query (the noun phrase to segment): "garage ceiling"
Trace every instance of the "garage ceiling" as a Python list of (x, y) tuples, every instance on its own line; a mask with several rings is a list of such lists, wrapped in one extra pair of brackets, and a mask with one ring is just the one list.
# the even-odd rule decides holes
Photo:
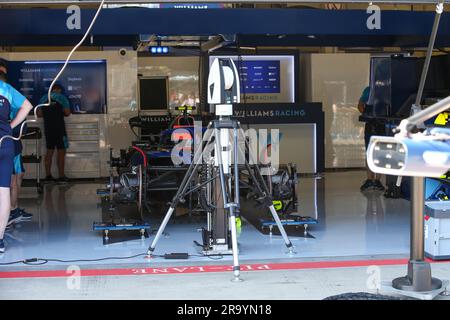
[[(381, 29), (369, 29), (366, 24), (369, 16), (365, 10), (287, 9), (209, 9), (199, 10), (177, 9), (118, 8), (103, 10), (85, 44), (93, 46), (135, 46), (143, 35), (154, 35), (162, 37), (196, 37), (200, 39), (216, 35), (232, 35), (240, 46), (301, 46), (308, 47), (315, 46), (362, 47), (391, 47), (414, 48), (427, 46), (434, 19), (434, 12), (394, 10), (382, 10)], [(74, 44), (83, 35), (95, 12), (95, 9), (83, 9), (81, 19), (81, 30), (69, 30), (66, 25), (68, 15), (65, 9), (29, 8), (25, 9), (0, 9), (0, 37), (3, 46), (62, 46)], [(450, 13), (443, 13), (436, 43), (436, 47), (450, 47)]]

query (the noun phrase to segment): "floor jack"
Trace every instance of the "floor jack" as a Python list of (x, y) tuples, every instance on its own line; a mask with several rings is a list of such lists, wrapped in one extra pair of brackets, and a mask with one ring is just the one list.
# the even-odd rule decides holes
[[(142, 186), (146, 178), (146, 173), (141, 164), (136, 169), (136, 173), (127, 176), (123, 176), (121, 181), (114, 180), (113, 171), (113, 167), (123, 167), (123, 155), (119, 158), (112, 158), (112, 150), (110, 153), (110, 180), (106, 189), (98, 189), (97, 194), (101, 196), (102, 222), (93, 222), (93, 230), (102, 232), (103, 236), (103, 244), (106, 245), (115, 242), (125, 241), (130, 239), (135, 240), (137, 236), (130, 236), (129, 232), (139, 232), (141, 239), (149, 238), (150, 224), (143, 219), (143, 205), (142, 207), (143, 190)], [(118, 239), (112, 240), (111, 237), (113, 236)], [(120, 235), (125, 232), (127, 236)], [(138, 201), (134, 201), (137, 197)]]
[[(93, 222), (93, 230), (102, 232), (104, 245), (110, 244), (114, 242), (118, 242), (132, 239), (134, 240), (139, 233), (142, 239), (149, 238), (149, 232), (151, 227), (149, 223), (143, 221), (137, 213), (139, 212), (135, 204), (126, 204), (110, 202), (109, 199), (102, 199), (102, 222)], [(126, 235), (128, 236), (121, 236), (121, 231), (128, 231), (136, 232), (136, 236)], [(118, 239), (113, 240), (115, 237)]]

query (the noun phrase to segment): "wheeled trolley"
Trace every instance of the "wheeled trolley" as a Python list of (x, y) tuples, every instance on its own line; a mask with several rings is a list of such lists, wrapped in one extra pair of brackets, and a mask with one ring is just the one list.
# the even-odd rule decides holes
[(43, 186), (41, 182), (41, 163), (42, 159), (41, 150), (42, 130), (38, 127), (29, 127), (26, 134), (22, 136), (22, 140), (35, 140), (35, 151), (31, 154), (22, 156), (24, 163), (35, 164), (36, 168), (36, 182), (35, 186), (39, 195), (43, 193)]

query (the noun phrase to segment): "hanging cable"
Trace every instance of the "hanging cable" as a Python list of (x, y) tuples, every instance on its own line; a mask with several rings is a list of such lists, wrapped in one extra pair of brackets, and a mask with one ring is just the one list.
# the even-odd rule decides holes
[(27, 123), (33, 123), (37, 122), (37, 110), (42, 107), (51, 106), (51, 94), (53, 87), (65, 70), (67, 66), (70, 61), (72, 56), (75, 52), (84, 42), (89, 34), (97, 19), (101, 11), (106, 0), (102, 0), (98, 8), (94, 17), (85, 33), (83, 37), (78, 44), (76, 44), (67, 57), (63, 66), (52, 82), (48, 90), (48, 102), (46, 103), (37, 105), (34, 109), (34, 119), (26, 120), (21, 124), (19, 136), (15, 137), (11, 135), (6, 135), (0, 138), (0, 149), (2, 144), (5, 139), (11, 139), (17, 141), (21, 139), (23, 135), (23, 131)]

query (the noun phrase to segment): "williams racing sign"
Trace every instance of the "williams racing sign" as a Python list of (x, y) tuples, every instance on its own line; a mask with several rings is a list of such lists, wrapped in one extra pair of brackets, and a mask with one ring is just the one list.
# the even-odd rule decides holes
[(318, 123), (323, 122), (324, 113), (323, 112), (321, 103), (290, 104), (292, 103), (284, 104), (238, 104), (233, 107), (233, 116), (242, 123)]

